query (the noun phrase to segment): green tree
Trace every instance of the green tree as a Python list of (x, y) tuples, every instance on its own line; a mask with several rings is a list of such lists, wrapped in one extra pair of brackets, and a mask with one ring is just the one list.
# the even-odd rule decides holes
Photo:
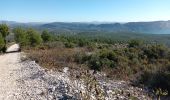
[(3, 39), (1, 32), (0, 35), (0, 52), (4, 47), (5, 46), (4, 37)]
[(5, 24), (1, 24), (0, 27), (0, 32), (4, 38), (5, 39), (8, 34), (9, 36), (9, 27)]
[[(0, 27), (0, 32), (3, 38), (3, 40), (5, 44), (3, 48), (2, 49), (3, 52), (6, 52), (6, 36), (9, 35), (9, 27), (5, 24), (1, 24)], [(1, 39), (2, 39), (2, 38), (1, 37)]]
[(21, 28), (16, 28), (12, 31), (14, 32), (15, 41), (21, 45), (22, 46), (26, 46), (27, 45), (29, 41), (26, 34), (26, 31)]
[(27, 33), (27, 37), (29, 40), (29, 44), (30, 46), (34, 46), (39, 45), (42, 41), (41, 35), (36, 31), (32, 29), (28, 29), (30, 30), (27, 30), (26, 35)]
[(41, 36), (44, 42), (47, 42), (52, 40), (52, 37), (50, 33), (46, 30), (43, 31)]

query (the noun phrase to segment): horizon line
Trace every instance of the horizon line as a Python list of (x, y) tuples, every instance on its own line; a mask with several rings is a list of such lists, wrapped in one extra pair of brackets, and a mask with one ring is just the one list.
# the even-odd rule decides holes
[(52, 23), (56, 22), (61, 23), (124, 23), (137, 22), (155, 22), (166, 21), (170, 21), (170, 20), (152, 20), (148, 21), (150, 20), (146, 21), (147, 20), (143, 21), (125, 21), (127, 22), (119, 21), (20, 21), (6, 20), (0, 20), (0, 22), (4, 22), (2, 21), (6, 22), (4, 21), (9, 22), (23, 23)]

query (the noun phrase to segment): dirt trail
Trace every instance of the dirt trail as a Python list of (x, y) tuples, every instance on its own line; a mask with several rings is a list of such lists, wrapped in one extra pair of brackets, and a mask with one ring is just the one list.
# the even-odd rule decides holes
[(18, 44), (14, 44), (7, 49), (7, 54), (0, 55), (0, 100), (55, 100), (57, 96), (58, 99), (66, 99), (70, 96), (66, 96), (66, 92), (68, 77), (63, 72), (57, 73), (53, 73), (52, 71), (48, 71), (48, 72), (33, 61), (21, 61), (22, 53), (15, 51), (19, 50), (19, 46)]
[[(15, 91), (17, 90), (16, 81), (17, 77), (16, 76), (13, 72), (15, 70), (19, 68), (19, 66), (17, 65), (19, 61), (20, 57), (20, 53), (16, 53), (18, 52), (14, 53), (10, 53), (6, 54), (0, 56), (0, 100), (5, 100), (10, 99), (11, 96), (14, 92)], [(16, 44), (12, 46), (6, 51), (11, 52), (15, 51), (20, 47)]]

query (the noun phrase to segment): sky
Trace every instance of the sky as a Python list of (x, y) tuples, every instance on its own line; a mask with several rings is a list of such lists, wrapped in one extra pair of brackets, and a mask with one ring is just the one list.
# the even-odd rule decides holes
[(168, 20), (170, 20), (170, 0), (0, 0), (0, 20), (5, 20), (23, 22), (76, 22), (92, 22), (96, 21), (101, 22), (128, 22), (147, 21)]

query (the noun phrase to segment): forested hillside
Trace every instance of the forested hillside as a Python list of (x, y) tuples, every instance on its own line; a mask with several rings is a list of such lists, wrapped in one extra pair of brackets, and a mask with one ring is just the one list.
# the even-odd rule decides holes
[(170, 21), (162, 21), (144, 22), (137, 22), (119, 23), (95, 23), (91, 22), (87, 23), (79, 22), (72, 22), (68, 23), (66, 22), (62, 22), (44, 23), (34, 23), (36, 22), (28, 23), (19, 23), (11, 21), (0, 21), (0, 23), (5, 23), (9, 25), (12, 28), (20, 26), (27, 28), (35, 28), (40, 30), (47, 29), (50, 31), (57, 32), (67, 32), (67, 33), (71, 32), (75, 33), (73, 32), (93, 31), (102, 32), (131, 32), (153, 34), (170, 34)]

